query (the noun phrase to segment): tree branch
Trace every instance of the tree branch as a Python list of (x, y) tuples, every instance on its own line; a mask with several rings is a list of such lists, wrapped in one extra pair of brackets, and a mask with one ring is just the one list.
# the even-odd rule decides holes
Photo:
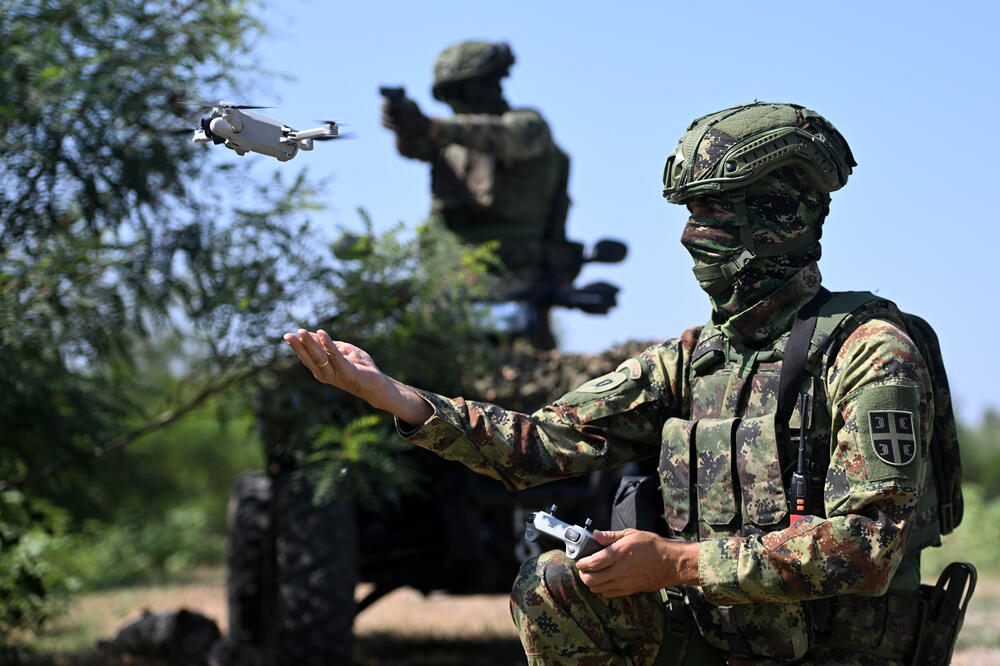
[(117, 437), (103, 444), (48, 465), (33, 473), (29, 473), (21, 479), (0, 481), (0, 493), (12, 489), (34, 484), (67, 468), (87, 462), (92, 459), (122, 448), (148, 434), (173, 423), (202, 404), (211, 397), (249, 378), (267, 366), (251, 366), (220, 381), (206, 385), (200, 392), (186, 403), (175, 409), (164, 411), (137, 429)]

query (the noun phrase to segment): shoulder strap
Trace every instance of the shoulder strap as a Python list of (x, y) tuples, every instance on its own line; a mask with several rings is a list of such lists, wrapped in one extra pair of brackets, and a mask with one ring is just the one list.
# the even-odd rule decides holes
[(777, 422), (787, 427), (795, 404), (795, 395), (805, 369), (811, 340), (815, 329), (820, 309), (832, 296), (830, 291), (822, 287), (819, 292), (806, 305), (801, 308), (794, 323), (785, 347), (780, 371), (777, 401)]

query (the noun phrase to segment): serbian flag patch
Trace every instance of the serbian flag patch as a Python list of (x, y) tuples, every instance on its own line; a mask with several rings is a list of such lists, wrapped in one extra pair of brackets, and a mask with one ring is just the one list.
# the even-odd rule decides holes
[(903, 466), (909, 463), (916, 457), (917, 441), (914, 415), (910, 412), (900, 411), (881, 410), (868, 412), (868, 416), (872, 446), (877, 457), (888, 464), (896, 466)]

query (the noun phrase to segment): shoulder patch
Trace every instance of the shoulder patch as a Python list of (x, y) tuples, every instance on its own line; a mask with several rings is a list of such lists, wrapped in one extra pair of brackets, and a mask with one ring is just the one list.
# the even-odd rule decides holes
[(912, 412), (891, 410), (871, 410), (867, 415), (871, 442), (875, 455), (885, 463), (895, 466), (904, 466), (910, 463), (916, 455), (917, 447), (916, 421)]
[(613, 389), (624, 383), (630, 376), (617, 370), (590, 380), (572, 391), (575, 393), (602, 393)]
[(642, 377), (642, 367), (638, 359), (634, 358), (630, 358), (619, 365), (615, 372), (619, 372), (628, 371), (628, 379), (636, 380)]

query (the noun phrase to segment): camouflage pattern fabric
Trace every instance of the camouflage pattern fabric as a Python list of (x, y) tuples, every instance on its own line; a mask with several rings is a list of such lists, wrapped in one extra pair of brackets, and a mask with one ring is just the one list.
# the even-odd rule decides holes
[[(815, 442), (825, 442), (830, 459), (819, 515), (806, 517), (790, 526), (777, 460), (788, 460), (787, 444), (778, 439), (774, 417), (780, 358), (795, 314), (819, 290), (820, 272), (811, 262), (767, 297), (720, 323), (714, 321), (642, 352), (610, 374), (587, 383), (531, 415), (507, 411), (494, 405), (424, 394), (436, 413), (408, 439), (516, 489), (658, 455), (667, 522), (681, 537), (702, 542), (699, 564), (700, 586), (687, 594), (703, 637), (735, 658), (799, 659), (824, 645), (810, 643), (813, 600), (884, 595), (904, 555), (925, 473), (932, 404), (927, 370), (899, 317), (890, 310), (857, 323), (833, 358), (826, 358), (807, 390), (811, 398), (807, 414), (794, 413), (789, 427), (794, 433), (804, 417)], [(886, 460), (877, 454), (872, 415), (891, 411), (910, 415), (917, 449), (911, 457)], [(887, 649), (882, 659), (899, 658)], [(899, 445), (899, 433), (889, 439)]]
[(770, 171), (793, 165), (802, 170), (814, 188), (827, 194), (844, 186), (856, 163), (847, 142), (831, 123), (814, 111), (795, 104), (754, 102), (704, 116), (693, 121), (673, 152), (668, 158), (663, 172), (664, 196), (672, 203), (682, 203), (696, 196), (741, 190)]
[(471, 79), (495, 76), (505, 76), (510, 66), (514, 64), (515, 59), (507, 43), (495, 43), (479, 40), (467, 40), (452, 45), (443, 50), (436, 58), (434, 64), (434, 88), (436, 94), (440, 87)]
[(806, 239), (817, 239), (798, 249), (768, 257), (754, 257), (730, 280), (717, 286), (705, 280), (699, 280), (700, 286), (709, 293), (713, 309), (713, 317), (718, 321), (743, 311), (785, 283), (803, 267), (821, 258), (820, 231), (828, 209), (830, 196), (814, 189), (796, 168), (784, 168), (768, 174), (745, 189), (745, 218), (739, 218), (726, 196), (703, 196), (698, 200), (714, 209), (717, 215), (713, 217), (690, 216), (680, 239), (694, 260), (696, 277), (700, 268), (719, 264), (743, 250), (738, 224), (749, 224), (752, 230), (755, 247), (794, 246)]
[(511, 611), (525, 650), (529, 665), (566, 666), (595, 666), (609, 664), (654, 664), (665, 638), (666, 610), (658, 592), (606, 600), (592, 594), (579, 578), (574, 562), (561, 551), (550, 551), (526, 562), (518, 574), (511, 600)]
[(556, 199), (560, 172), (560, 152), (553, 139), (548, 125), (539, 112), (528, 109), (514, 109), (498, 114), (459, 114), (449, 118), (439, 118), (436, 137), (397, 135), (397, 147), (402, 155), (431, 163), (432, 212), (465, 241), (478, 244), (491, 240), (502, 241), (498, 253), (507, 267), (526, 280), (532, 280), (542, 261), (544, 239), (548, 230), (551, 210)]
[[(683, 605), (674, 601), (675, 606), (666, 605), (658, 592), (608, 600), (592, 594), (579, 578), (574, 562), (561, 551), (550, 551), (523, 563), (514, 585), (510, 604), (512, 616), (524, 647), (529, 666), (710, 666), (726, 663), (724, 653), (713, 648), (699, 636)], [(805, 663), (814, 666), (902, 666), (904, 662), (886, 656), (859, 654), (832, 647), (821, 647), (811, 651)], [(837, 632), (843, 646), (865, 641), (867, 627), (884, 620), (885, 610), (879, 615), (876, 600), (869, 600), (868, 608), (851, 607), (852, 616), (839, 615)], [(901, 638), (912, 634), (913, 627), (892, 627)], [(755, 666), (761, 666), (769, 661), (754, 659)], [(730, 658), (732, 664), (747, 663)]]

